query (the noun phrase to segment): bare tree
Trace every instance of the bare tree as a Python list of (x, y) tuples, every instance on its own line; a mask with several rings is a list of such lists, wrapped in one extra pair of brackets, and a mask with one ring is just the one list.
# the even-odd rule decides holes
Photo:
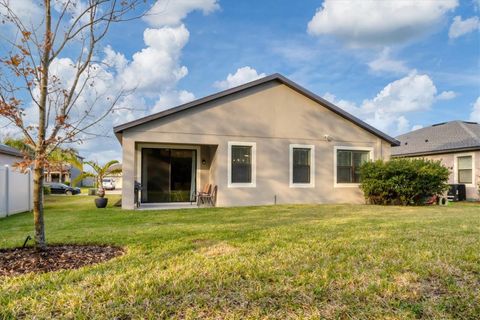
[[(36, 246), (40, 250), (46, 248), (43, 202), (44, 169), (49, 155), (62, 143), (70, 143), (78, 141), (108, 115), (125, 92), (120, 90), (114, 96), (96, 97), (87, 103), (79, 101), (87, 88), (94, 86), (94, 80), (99, 63), (94, 60), (97, 47), (109, 32), (112, 24), (138, 18), (146, 11), (137, 7), (145, 4), (145, 0), (44, 0), (41, 6), (43, 11), (41, 21), (36, 24), (23, 18), (13, 10), (9, 0), (0, 0), (0, 14), (3, 21), (18, 36), (5, 38), (3, 42), (8, 44), (8, 52), (0, 60), (0, 116), (19, 129), (28, 145), (34, 149), (34, 160), (21, 163), (23, 167), (32, 166), (34, 171), (34, 204), (33, 208)], [(77, 55), (73, 62), (73, 78), (62, 79), (51, 71), (53, 61), (65, 55), (71, 56), (73, 54)], [(32, 118), (34, 112), (34, 124), (28, 122), (26, 118)], [(100, 99), (103, 108), (97, 107)]]

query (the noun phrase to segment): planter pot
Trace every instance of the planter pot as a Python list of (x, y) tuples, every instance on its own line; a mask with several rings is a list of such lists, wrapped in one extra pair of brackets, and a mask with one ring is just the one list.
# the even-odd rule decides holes
[(108, 202), (108, 198), (96, 198), (95, 200), (95, 204), (97, 208), (106, 208)]

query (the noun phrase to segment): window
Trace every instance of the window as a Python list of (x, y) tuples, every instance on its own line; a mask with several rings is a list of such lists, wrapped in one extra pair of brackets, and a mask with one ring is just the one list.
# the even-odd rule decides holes
[(356, 184), (360, 183), (360, 167), (364, 162), (369, 161), (371, 157), (372, 150), (371, 148), (353, 149), (349, 149), (341, 147), (335, 147), (335, 164), (336, 184)]
[(251, 163), (252, 147), (248, 146), (232, 146), (232, 157), (231, 162), (232, 170), (231, 183), (251, 183), (252, 173)]
[(291, 144), (290, 147), (290, 187), (314, 187), (314, 145), (305, 145)]
[(473, 160), (472, 162), (472, 156), (461, 156), (457, 157), (457, 166), (458, 170), (457, 175), (458, 179), (458, 183), (465, 184), (471, 184), (473, 183), (472, 174), (473, 170), (472, 169)]
[(229, 164), (228, 165), (228, 187), (255, 187), (256, 185), (255, 177), (256, 155), (256, 143), (236, 142), (229, 142), (228, 157)]

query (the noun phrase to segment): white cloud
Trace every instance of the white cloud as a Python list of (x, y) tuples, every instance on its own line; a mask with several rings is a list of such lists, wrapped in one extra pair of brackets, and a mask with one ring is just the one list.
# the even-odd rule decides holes
[(453, 99), (458, 95), (453, 91), (442, 91), (437, 97), (438, 100), (449, 100)]
[(226, 89), (238, 86), (243, 84), (266, 76), (265, 73), (258, 74), (256, 70), (248, 66), (240, 68), (233, 74), (229, 74), (225, 80), (214, 82), (214, 86), (220, 89)]
[(178, 26), (186, 16), (191, 12), (197, 10), (201, 10), (206, 15), (220, 8), (217, 0), (158, 0), (149, 11), (147, 15), (143, 19), (148, 22), (152, 26), (156, 27), (167, 26)]
[(470, 120), (473, 121), (480, 123), (480, 95), (475, 102), (472, 107), (472, 110), (470, 114)]
[(403, 78), (390, 83), (379, 92), (375, 98), (363, 102), (363, 108), (367, 110), (377, 110), (382, 109), (397, 113), (424, 110), (428, 109), (434, 102), (437, 90), (431, 79), (428, 75), (418, 75), (415, 71)]
[(423, 125), (416, 125), (412, 126), (411, 132), (412, 131), (418, 130), (423, 128)]
[(120, 72), (123, 72), (128, 63), (128, 61), (124, 55), (120, 53), (115, 52), (110, 45), (108, 45), (104, 48), (104, 52), (105, 56), (102, 62), (106, 65), (114, 68)]
[(403, 74), (408, 73), (409, 69), (405, 64), (405, 61), (395, 60), (390, 57), (390, 49), (385, 47), (376, 59), (368, 63), (368, 65), (372, 71), (377, 72), (390, 72), (394, 73)]
[(160, 87), (174, 87), (179, 80), (188, 74), (188, 68), (180, 65), (180, 59), (181, 51), (188, 41), (189, 37), (189, 32), (183, 24), (177, 27), (166, 27), (158, 29), (146, 29), (144, 32), (144, 41), (147, 47), (134, 54), (131, 63), (128, 64), (122, 72), (120, 78), (127, 89), (134, 89), (145, 92), (157, 92)]
[(421, 75), (414, 71), (405, 77), (387, 84), (374, 98), (364, 100), (360, 105), (350, 101), (344, 100), (337, 100), (333, 94), (328, 93), (324, 95), (325, 99), (333, 103), (364, 120), (379, 129), (395, 135), (408, 131), (410, 127), (406, 114), (419, 111), (429, 110), (437, 98), (437, 89), (430, 77), (427, 75)]
[(314, 36), (327, 35), (333, 35), (354, 46), (380, 46), (397, 43), (409, 40), (429, 31), (432, 27), (443, 19), (446, 13), (458, 6), (458, 0), (427, 1), (409, 0), (393, 0), (387, 1), (365, 0), (360, 1), (352, 0), (347, 1), (325, 0), (314, 16), (308, 24), (308, 32)]
[[(33, 25), (34, 26), (38, 26), (41, 22), (42, 15), (43, 11), (41, 7), (39, 6), (38, 1), (28, 0), (0, 0), (0, 17), (7, 15), (8, 11), (6, 8), (7, 7), (27, 26)], [(0, 30), (10, 28), (9, 23), (0, 23)]]
[(89, 7), (87, 1), (77, 0), (69, 0), (68, 2), (64, 0), (53, 0), (53, 7), (56, 11), (60, 13), (65, 10), (67, 17), (69, 14), (71, 23), (75, 21), (81, 14), (83, 14), (79, 21), (83, 23), (88, 23), (90, 18), (88, 14), (91, 10), (90, 9), (86, 15), (82, 13), (86, 12)]
[(397, 132), (405, 132), (409, 130), (410, 124), (406, 117), (402, 115), (403, 116), (399, 116), (396, 120)]
[(459, 16), (454, 17), (454, 18), (449, 30), (449, 38), (457, 38), (463, 35), (479, 29), (480, 27), (480, 21), (478, 17), (472, 17), (464, 20)]
[(336, 96), (330, 92), (326, 92), (323, 96), (324, 99), (347, 111), (348, 112), (359, 116), (361, 112), (355, 102), (350, 101), (341, 99), (337, 100)]
[(179, 91), (168, 91), (160, 94), (159, 98), (156, 102), (151, 112), (154, 113), (162, 111), (178, 105), (184, 104), (191, 101), (195, 99), (194, 94), (185, 90)]

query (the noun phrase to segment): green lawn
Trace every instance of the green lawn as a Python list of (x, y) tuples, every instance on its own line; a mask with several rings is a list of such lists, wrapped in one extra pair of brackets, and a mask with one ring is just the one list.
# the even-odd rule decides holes
[[(93, 197), (48, 197), (46, 209), (47, 238), (52, 243), (96, 243), (120, 245), (126, 247), (126, 255), (106, 263), (75, 270), (15, 277), (0, 277), (0, 318), (119, 318), (213, 318), (217, 319), (260, 318), (274, 318), (407, 319), (411, 318), (480, 319), (480, 206), (470, 204), (445, 207), (389, 207), (338, 205), (306, 205), (164, 211), (123, 211), (117, 208), (98, 210), (93, 208)], [(0, 247), (18, 247), (32, 230), (32, 214), (20, 214), (0, 220)]]

